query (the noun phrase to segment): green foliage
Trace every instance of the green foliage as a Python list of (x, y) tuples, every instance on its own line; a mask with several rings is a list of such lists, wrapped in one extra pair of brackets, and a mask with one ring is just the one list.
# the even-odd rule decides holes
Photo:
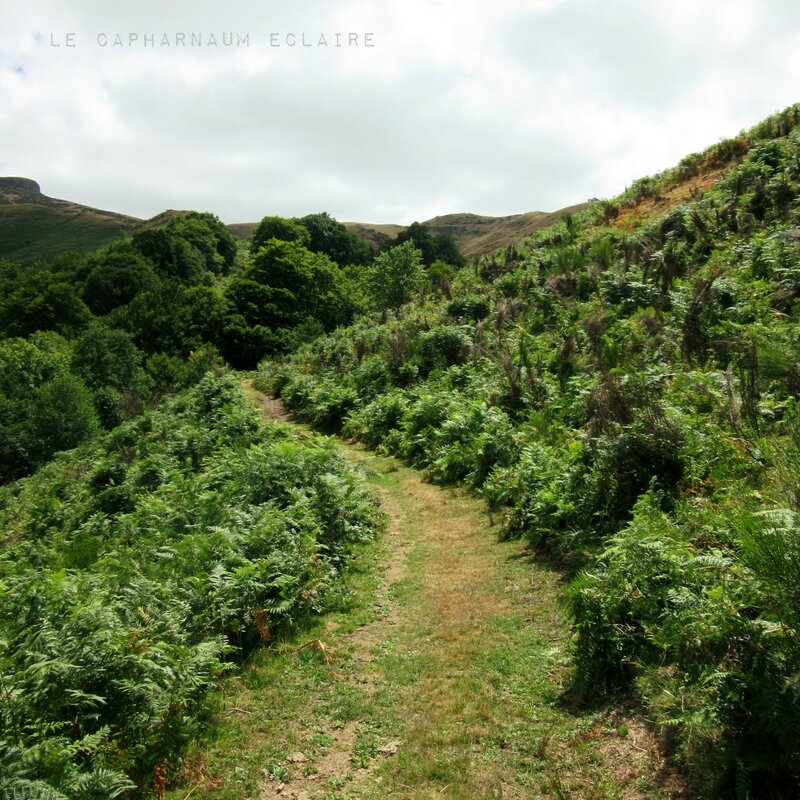
[(158, 285), (158, 279), (151, 263), (128, 243), (111, 245), (106, 251), (90, 260), (86, 268), (88, 272), (83, 289), (83, 297), (93, 314), (104, 315), (119, 307), (127, 304), (142, 292), (153, 292)]
[(165, 277), (179, 280), (186, 283), (195, 283), (201, 279), (206, 269), (206, 261), (202, 253), (184, 238), (165, 228), (150, 228), (135, 232), (132, 238), (132, 244), (135, 249), (156, 266), (157, 270)]
[(420, 253), (422, 263), (429, 267), (438, 260), (457, 267), (463, 267), (466, 262), (451, 234), (433, 232), (426, 224), (414, 222), (400, 233), (387, 246), (395, 247), (410, 241)]
[(376, 447), (388, 439), (391, 432), (398, 429), (408, 407), (408, 401), (404, 392), (398, 390), (391, 392), (380, 394), (373, 400), (361, 408), (353, 411), (347, 417), (344, 429), (345, 435), (358, 439), (370, 447)]
[(297, 242), (271, 238), (266, 241), (251, 258), (251, 262), (241, 275), (233, 278), (226, 288), (227, 299), (235, 314), (228, 318), (221, 340), (221, 348), (224, 355), (238, 367), (252, 366), (267, 353), (291, 349), (321, 333), (351, 319), (354, 310), (348, 280), (338, 266), (323, 254), (311, 251)]
[(61, 373), (39, 386), (35, 392), (30, 416), (31, 430), (31, 446), (34, 463), (42, 463), (54, 453), (73, 448), (96, 432), (98, 423), (92, 400), (92, 394), (80, 378), (68, 373)]
[(202, 722), (203, 698), (248, 650), (324, 608), (338, 590), (338, 577), (353, 544), (373, 535), (381, 520), (363, 480), (327, 441), (298, 439), (279, 425), (261, 426), (256, 408), (243, 401), (234, 378), (208, 374), (194, 387), (99, 439), (95, 445), (62, 457), (19, 485), (0, 511), (5, 536), (0, 558), (0, 754), (3, 764), (0, 791), (38, 797), (115, 797), (135, 784), (138, 794), (148, 794), (156, 774), (169, 778), (183, 750)]
[(446, 308), (447, 314), (457, 321), (462, 322), (477, 322), (484, 319), (489, 315), (490, 309), (489, 302), (486, 297), (476, 296), (462, 296), (451, 299)]
[(421, 334), (419, 338), (419, 347), (421, 362), (421, 368), (425, 375), (435, 369), (444, 369), (457, 364), (462, 364), (467, 360), (470, 353), (472, 342), (472, 329), (467, 326), (463, 329), (450, 326), (438, 325)]
[(342, 267), (350, 264), (363, 266), (369, 264), (374, 254), (371, 247), (359, 237), (325, 212), (308, 215), (295, 221), (307, 229), (310, 239), (308, 246), (312, 251), (326, 255), (334, 262)]
[[(680, 758), (706, 792), (734, 797), (743, 784), (774, 796), (791, 796), (795, 782), (791, 776), (798, 754), (796, 734), (800, 725), (800, 697), (797, 693), (797, 617), (796, 520), (792, 512), (759, 512), (733, 504), (716, 510), (698, 505), (682, 505), (672, 518), (660, 510), (657, 499), (648, 494), (639, 502), (630, 525), (614, 536), (594, 567), (573, 582), (572, 598), (578, 633), (577, 653), (581, 679), (595, 686), (633, 676), (658, 722), (678, 743)], [(709, 772), (699, 768), (710, 761), (717, 768)]]
[(376, 256), (367, 274), (367, 290), (374, 306), (380, 310), (397, 309), (410, 300), (421, 285), (424, 276), (420, 253), (410, 240)]
[(10, 339), (0, 342), (0, 479), (4, 482), (25, 474), (46, 461), (56, 452), (74, 447), (96, 431), (98, 422), (90, 391), (79, 377), (70, 372), (66, 344), (58, 336), (37, 334), (30, 340)]
[[(264, 362), (259, 380), (305, 420), (397, 454), (438, 482), (462, 482), (481, 493), (506, 529), (560, 560), (571, 577), (578, 686), (635, 691), (702, 796), (795, 796), (798, 781), (797, 514), (800, 277), (799, 272), (800, 130), (796, 106), (578, 215), (568, 215), (522, 244), (461, 270), (451, 243), (417, 223), (377, 258), (326, 213), (293, 220), (266, 218), (249, 262), (230, 273), (237, 255), (220, 222), (209, 215), (174, 216), (163, 228), (95, 253), (28, 270), (3, 264), (0, 321), (4, 334), (30, 336), (0, 343), (0, 461), (5, 479), (20, 476), (95, 430), (95, 410), (107, 427), (130, 415), (141, 362), (158, 394), (196, 382), (218, 352), (237, 367), (296, 350), (284, 363)], [(271, 628), (321, 607), (347, 549), (336, 544), (368, 526), (366, 505), (332, 454), (274, 432), (260, 438), (224, 382), (210, 377), (166, 406), (115, 428), (98, 447), (60, 456), (45, 470), (6, 493), (8, 558), (0, 559), (0, 602), (13, 597), (15, 613), (1, 618), (0, 657), (15, 681), (1, 714), (0, 755), (14, 782), (47, 780), (68, 797), (74, 781), (132, 774), (137, 779), (190, 736), (200, 698), (227, 662)], [(54, 619), (65, 623), (67, 663), (57, 659)], [(702, 196), (680, 182), (722, 175)], [(75, 664), (97, 664), (98, 682), (85, 681)], [(660, 212), (674, 190), (686, 200)]]
[(54, 330), (66, 336), (73, 335), (84, 327), (90, 318), (90, 313), (74, 285), (74, 273), (68, 264), (41, 265), (25, 267), (5, 261), (0, 263), (0, 334), (9, 337), (23, 337), (39, 330)]
[(288, 242), (295, 242), (304, 247), (308, 247), (311, 240), (310, 234), (307, 228), (297, 221), (276, 216), (268, 216), (263, 218), (254, 231), (251, 241), (251, 252), (255, 253), (271, 239), (276, 239)]
[(90, 389), (97, 390), (103, 387), (110, 387), (120, 391), (135, 390), (141, 387), (143, 377), (141, 371), (142, 355), (126, 332), (112, 329), (99, 322), (93, 324), (75, 341), (71, 364), (73, 371), (81, 377)]
[[(454, 273), (440, 292), (417, 293), (417, 259), (429, 264), (434, 240), (424, 226), (411, 226), (404, 239), (408, 261), (391, 262), (396, 248), (377, 257), (366, 286), (377, 314), (299, 351), (284, 364), (264, 366), (264, 382), (311, 423), (342, 425), (346, 434), (397, 454), (438, 482), (462, 482), (477, 489), (504, 521), (506, 534), (526, 537), (577, 575), (570, 596), (575, 625), (578, 686), (587, 694), (626, 685), (638, 694), (700, 796), (796, 796), (798, 779), (798, 664), (797, 485), (797, 405), (800, 394), (797, 203), (800, 186), (800, 132), (795, 106), (744, 134), (725, 141), (659, 175), (637, 181), (624, 195), (542, 230), (517, 250)], [(683, 180), (726, 168), (716, 186), (660, 214), (645, 214)]]
[(179, 237), (187, 243), (199, 254), (207, 271), (216, 274), (224, 274), (230, 271), (233, 266), (237, 251), (235, 241), (225, 225), (214, 215), (209, 213), (191, 212), (186, 215), (177, 215), (170, 218), (164, 227), (166, 231)]

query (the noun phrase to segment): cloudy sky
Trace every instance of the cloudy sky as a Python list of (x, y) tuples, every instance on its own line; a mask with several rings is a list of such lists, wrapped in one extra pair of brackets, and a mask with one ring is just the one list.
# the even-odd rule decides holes
[(800, 4), (793, 0), (355, 0), (186, 0), (165, 4), (159, 0), (114, 3), (104, 0), (0, 0), (0, 174), (36, 178), (45, 194), (147, 218), (167, 208), (210, 210), (227, 222), (256, 220), (267, 214), (299, 215), (325, 209), (341, 220), (404, 223), (458, 210), (494, 215), (558, 208), (593, 197), (612, 197), (638, 176), (658, 171), (800, 99)]

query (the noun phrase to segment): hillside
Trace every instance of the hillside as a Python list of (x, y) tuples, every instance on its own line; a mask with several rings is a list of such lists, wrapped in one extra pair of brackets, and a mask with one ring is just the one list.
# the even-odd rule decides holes
[[(422, 223), (436, 233), (446, 233), (453, 236), (461, 251), (467, 258), (493, 254), (498, 250), (514, 244), (561, 219), (564, 213), (577, 213), (589, 207), (589, 203), (582, 203), (552, 212), (530, 212), (502, 217), (485, 216), (469, 213), (456, 213), (435, 217)], [(359, 236), (376, 249), (408, 228), (404, 225), (348, 221), (343, 223), (346, 228)], [(257, 222), (232, 224), (227, 227), (235, 235), (242, 238), (251, 238)]]
[(475, 270), (463, 270), (440, 292), (412, 292), (281, 362), (264, 361), (259, 385), (279, 397), (300, 419), (400, 458), (436, 483), (465, 486), (484, 499), (509, 538), (522, 537), (542, 561), (562, 569), (574, 632), (573, 687), (562, 699), (587, 710), (628, 696), (661, 738), (670, 760), (690, 782), (690, 797), (796, 798), (800, 777), (800, 603), (800, 404), (800, 108), (798, 104), (669, 168), (634, 182), (623, 194), (566, 217)]
[(0, 256), (24, 262), (29, 262), (51, 257), (61, 252), (90, 249), (110, 241), (139, 227), (143, 221), (121, 214), (99, 210), (68, 201), (52, 198), (42, 194), (37, 183), (28, 178), (0, 178)]
[[(463, 268), (424, 257), (413, 241), (353, 261), (355, 235), (324, 212), (301, 219), (265, 218), (253, 254), (214, 214), (167, 212), (93, 254), (29, 266), (0, 260), (0, 668), (5, 703), (0, 704), (0, 795), (237, 800), (242, 797), (422, 797), (731, 798), (797, 798), (800, 781), (800, 116), (799, 104), (586, 208)], [(70, 204), (44, 197), (34, 181), (5, 179), (1, 209), (41, 209), (67, 217)], [(498, 222), (458, 214), (435, 220), (449, 232), (495, 234)], [(543, 219), (523, 214), (501, 223), (514, 236)], [(310, 437), (303, 424), (347, 437), (346, 447)], [(239, 391), (243, 384), (268, 418), (265, 429)], [(80, 206), (76, 220), (115, 218)], [(386, 540), (371, 544), (386, 519)]]
[(38, 183), (28, 178), (12, 177), (0, 177), (0, 258), (7, 258), (24, 263), (48, 259), (63, 252), (91, 250), (140, 229), (161, 224), (174, 215), (188, 213), (168, 210), (149, 220), (143, 220), (120, 213), (98, 209), (70, 201), (50, 197), (43, 194)]
[(466, 213), (438, 216), (424, 223), (437, 233), (446, 233), (453, 236), (462, 252), (467, 257), (490, 255), (509, 245), (515, 245), (536, 232), (560, 220), (564, 213), (577, 213), (588, 208), (589, 203), (582, 203), (552, 212), (530, 212), (502, 217), (489, 217)]
[[(172, 216), (189, 212), (167, 210), (148, 220), (94, 208), (44, 195), (34, 180), (17, 177), (0, 177), (0, 257), (27, 263), (47, 259), (62, 252), (93, 249), (139, 229), (161, 224)], [(589, 204), (579, 204), (554, 212), (531, 212), (503, 217), (492, 217), (466, 213), (439, 216), (425, 222), (434, 232), (452, 234), (465, 257), (488, 255), (511, 244), (517, 244), (524, 238), (559, 220), (564, 212), (576, 213), (586, 208)], [(345, 222), (345, 226), (376, 248), (406, 229), (403, 225)], [(257, 222), (228, 224), (228, 229), (239, 238), (251, 238)]]

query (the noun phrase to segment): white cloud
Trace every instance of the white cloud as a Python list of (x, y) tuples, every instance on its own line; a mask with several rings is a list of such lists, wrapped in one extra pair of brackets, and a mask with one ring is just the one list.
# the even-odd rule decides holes
[[(589, 0), (500, 0), (492, 5), (476, 0), (299, 0), (290, 4), (255, 0), (119, 4), (103, 1), (5, 0), (0, 15), (0, 174), (23, 174), (38, 180), (46, 193), (147, 217), (171, 206), (212, 210), (227, 221), (255, 220), (267, 213), (298, 214), (325, 209), (341, 219), (405, 222), (454, 211), (499, 214), (552, 209), (590, 197), (615, 195), (635, 178), (663, 168), (799, 99), (800, 8), (786, 0), (708, 0), (621, 0), (603, 5)], [(178, 33), (249, 35), (249, 48), (178, 47), (173, 38)], [(131, 46), (99, 48), (97, 33), (139, 36)], [(288, 46), (285, 34), (305, 34), (311, 42), (325, 34), (329, 48)], [(334, 33), (359, 33), (359, 47), (333, 47)], [(169, 36), (172, 47), (142, 47), (143, 35)], [(78, 47), (63, 47), (67, 32), (75, 32)], [(365, 32), (374, 33), (374, 48), (364, 48)], [(277, 34), (281, 47), (269, 47), (269, 34)]]

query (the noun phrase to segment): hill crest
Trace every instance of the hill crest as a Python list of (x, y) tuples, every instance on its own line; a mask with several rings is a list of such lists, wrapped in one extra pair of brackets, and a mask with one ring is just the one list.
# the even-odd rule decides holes
[[(174, 215), (186, 215), (188, 211), (167, 210), (147, 220), (116, 212), (98, 209), (70, 201), (46, 196), (36, 181), (26, 177), (0, 177), (0, 257), (26, 262), (46, 259), (67, 251), (93, 249), (140, 228), (162, 224)], [(559, 220), (564, 212), (575, 213), (587, 207), (587, 202), (553, 212), (529, 212), (501, 217), (494, 217), (465, 212), (437, 216), (423, 223), (437, 233), (447, 233), (453, 236), (464, 255), (469, 258), (491, 254), (502, 248), (518, 242), (542, 228)], [(351, 221), (343, 224), (376, 248), (406, 229), (406, 225), (366, 223)], [(228, 228), (236, 236), (249, 239), (258, 222), (228, 224)]]

